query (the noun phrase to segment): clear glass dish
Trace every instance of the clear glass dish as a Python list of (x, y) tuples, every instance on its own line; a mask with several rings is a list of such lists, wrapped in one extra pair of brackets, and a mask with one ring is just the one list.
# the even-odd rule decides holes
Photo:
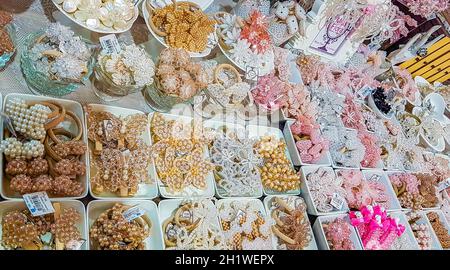
[[(50, 96), (63, 96), (72, 93), (81, 85), (88, 81), (89, 78), (92, 73), (95, 62), (95, 58), (91, 56), (87, 66), (88, 71), (79, 83), (51, 79), (48, 74), (38, 71), (33, 60), (31, 59), (30, 51), (37, 39), (45, 33), (42, 31), (30, 34), (26, 39), (21, 54), (21, 67), (28, 86), (34, 94)], [(94, 52), (94, 46), (92, 46), (91, 42), (83, 39), (91, 47), (91, 51)]]

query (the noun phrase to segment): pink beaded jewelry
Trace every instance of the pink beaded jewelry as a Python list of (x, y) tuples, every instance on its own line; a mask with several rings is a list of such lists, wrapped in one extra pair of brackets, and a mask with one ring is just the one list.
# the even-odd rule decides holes
[(360, 162), (361, 166), (368, 168), (373, 168), (377, 167), (378, 162), (381, 160), (381, 155), (382, 151), (378, 144), (378, 139), (375, 135), (365, 131), (361, 131), (358, 133), (358, 137), (363, 145), (364, 145), (365, 151), (364, 159)]
[(352, 228), (349, 223), (342, 218), (337, 218), (330, 222), (321, 224), (323, 228), (329, 246), (331, 250), (354, 250), (355, 247), (350, 237)]

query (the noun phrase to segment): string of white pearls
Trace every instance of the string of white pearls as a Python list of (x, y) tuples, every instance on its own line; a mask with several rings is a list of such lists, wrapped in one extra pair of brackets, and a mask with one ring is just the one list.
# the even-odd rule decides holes
[(29, 108), (25, 101), (21, 99), (13, 99), (8, 101), (5, 108), (6, 113), (12, 120), (14, 128), (16, 131), (32, 139), (40, 140), (46, 137), (46, 133), (44, 125), (48, 119), (48, 114), (50, 113), (50, 109), (43, 105), (37, 104)]
[(20, 159), (26, 159), (30, 160), (30, 159), (39, 157), (43, 156), (44, 152), (44, 146), (41, 142), (34, 140), (28, 141), (30, 142), (23, 143), (19, 141), (14, 137), (10, 137), (0, 142), (0, 152), (4, 153), (8, 157)]

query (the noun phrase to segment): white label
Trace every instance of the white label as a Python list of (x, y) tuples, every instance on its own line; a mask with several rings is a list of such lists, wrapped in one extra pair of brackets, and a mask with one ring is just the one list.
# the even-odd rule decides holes
[(51, 202), (46, 192), (35, 192), (37, 193), (32, 193), (23, 195), (23, 197), (24, 201), (32, 216), (39, 216), (52, 213), (55, 211)]
[(364, 86), (357, 92), (358, 96), (362, 98), (363, 99), (364, 99), (372, 93), (373, 89), (373, 88), (370, 87), (366, 85)]
[(82, 246), (86, 241), (87, 240), (82, 239), (80, 240), (70, 240), (65, 246), (66, 249), (69, 250), (80, 250)]
[(121, 48), (115, 34), (111, 34), (99, 38), (99, 40), (103, 50), (108, 54), (116, 53), (116, 54), (120, 53), (121, 49)]
[(135, 219), (145, 214), (145, 211), (137, 206), (135, 206), (123, 212), (122, 215), (128, 222), (130, 222)]
[(343, 206), (345, 200), (344, 199), (340, 194), (336, 193), (334, 193), (331, 200), (330, 204), (334, 207), (339, 210), (341, 210)]
[(447, 179), (438, 184), (437, 188), (438, 192), (439, 192), (446, 189), (450, 187), (450, 178)]
[(302, 50), (294, 48), (293, 48), (288, 49), (292, 52), (291, 53), (298, 56), (302, 54)]
[(247, 66), (246, 69), (245, 78), (248, 80), (257, 81), (258, 75), (259, 75), (259, 71), (258, 68), (249, 66)]

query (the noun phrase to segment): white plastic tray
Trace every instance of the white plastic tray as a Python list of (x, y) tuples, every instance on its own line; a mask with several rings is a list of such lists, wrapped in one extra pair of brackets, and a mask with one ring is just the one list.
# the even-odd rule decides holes
[[(214, 188), (215, 184), (213, 173), (210, 171), (206, 177), (206, 185), (207, 185), (205, 190), (201, 190), (192, 186), (186, 187), (183, 192), (171, 193), (168, 189), (162, 182), (159, 178), (157, 172), (155, 175), (159, 191), (162, 197), (167, 198), (177, 198), (200, 197), (213, 197), (215, 192)], [(181, 121), (185, 123), (191, 123), (194, 119), (190, 117), (186, 116), (174, 115), (161, 113), (163, 117), (167, 120), (174, 120)], [(209, 151), (207, 145), (204, 148), (204, 158), (209, 161), (210, 159)], [(153, 112), (148, 115), (148, 119), (150, 130), (151, 128), (151, 122), (154, 114)], [(200, 121), (201, 118), (196, 118), (195, 117), (195, 121)], [(151, 135), (150, 138), (151, 141)], [(153, 142), (150, 143), (153, 144)]]
[[(100, 194), (94, 193), (90, 184), (89, 186), (89, 191), (92, 197), (96, 199), (112, 199), (119, 200), (123, 199), (127, 200), (134, 199), (152, 199), (158, 196), (158, 190), (156, 182), (146, 184), (139, 184), (139, 188), (137, 192), (134, 196), (120, 197), (118, 194), (106, 191)], [(105, 105), (97, 104), (89, 104), (88, 106), (94, 111), (98, 112), (99, 111), (109, 112), (118, 117), (124, 118), (124, 117), (135, 114), (143, 114), (145, 113), (137, 110), (124, 108)], [(150, 131), (148, 126), (142, 135), (142, 138), (146, 144), (150, 146), (151, 144)], [(149, 179), (155, 181), (156, 170), (153, 161), (148, 169), (148, 175)], [(93, 161), (90, 164), (90, 173), (91, 177), (95, 176), (97, 172), (97, 168), (95, 167)], [(88, 142), (90, 152), (94, 146), (94, 142)], [(85, 115), (85, 121), (87, 126), (87, 115)], [(84, 132), (87, 134), (87, 127)]]
[[(206, 120), (208, 121), (205, 121), (203, 127), (207, 128), (217, 129), (216, 130), (221, 127), (224, 126), (228, 129), (233, 130), (241, 130), (245, 133), (245, 127), (241, 125), (237, 124), (227, 123), (229, 122), (223, 122), (211, 120)], [(262, 182), (259, 190), (252, 196), (225, 196), (222, 192), (222, 191), (218, 186), (216, 181), (214, 179), (215, 195), (215, 196), (221, 199), (226, 198), (246, 197), (249, 198), (259, 198), (263, 196), (263, 189)]]
[[(345, 202), (343, 206), (342, 210), (337, 210), (333, 209), (333, 211), (329, 212), (319, 212), (315, 205), (314, 200), (311, 196), (311, 193), (306, 179), (309, 174), (317, 171), (317, 170), (323, 166), (304, 166), (300, 168), (301, 176), (301, 181), (302, 197), (304, 198), (307, 205), (307, 211), (310, 215), (319, 216), (329, 215), (344, 214), (348, 212), (349, 210), (347, 203)], [(330, 167), (323, 167), (330, 172), (336, 177), (334, 170)]]
[(314, 165), (321, 166), (331, 166), (331, 159), (330, 152), (327, 150), (323, 156), (322, 154), (322, 158), (315, 163), (307, 163), (302, 161), (298, 150), (295, 143), (295, 140), (290, 126), (295, 122), (287, 121), (284, 127), (283, 132), (290, 155), (292, 159), (293, 164), (296, 166)]
[[(272, 219), (273, 220), (271, 216), (272, 211), (271, 210), (271, 205), (275, 197), (295, 197), (299, 199), (304, 200), (300, 197), (286, 195), (288, 196), (276, 196), (270, 195), (265, 197), (263, 201), (264, 205), (268, 218)], [(317, 246), (313, 231), (310, 223), (309, 225), (309, 230), (312, 238), (308, 246), (303, 250), (318, 250)], [(274, 249), (277, 249), (278, 243), (277, 245), (278, 240), (276, 236), (272, 233), (272, 242), (274, 246)], [(308, 220), (309, 224), (309, 220), (307, 216), (306, 217)], [(306, 211), (304, 214), (307, 215)]]
[[(283, 134), (281, 130), (277, 128), (262, 126), (252, 125), (248, 125), (247, 128), (248, 133), (250, 138), (255, 138), (257, 139), (262, 137), (263, 136), (269, 135), (273, 136), (277, 139), (282, 139), (286, 144)], [(271, 191), (263, 187), (264, 191), (264, 195), (299, 195), (301, 191), (300, 187), (298, 189), (280, 193)], [(291, 163), (291, 167), (295, 170), (292, 160), (289, 154), (288, 148), (289, 148), (287, 144), (286, 145), (285, 154), (290, 161)]]
[[(448, 232), (449, 235), (450, 233), (450, 225), (445, 217), (444, 213), (440, 210), (425, 210), (427, 211), (423, 211), (424, 215), (426, 216), (426, 214), (430, 212), (434, 212), (438, 214), (439, 216), (439, 218), (442, 224), (444, 225)], [(430, 225), (431, 228), (431, 224), (427, 216), (426, 218)], [(433, 228), (432, 232), (433, 230), (434, 235), (436, 238), (437, 239), (437, 237)], [(442, 250), (442, 246), (440, 244), (439, 240), (437, 240), (441, 248)], [(444, 249), (446, 250), (450, 250), (450, 249)]]
[[(393, 174), (404, 173), (414, 174), (412, 173), (414, 172), (402, 171), (386, 171), (387, 180), (388, 180), (390, 184), (391, 182), (389, 177)], [(439, 206), (435, 206), (437, 207), (427, 208), (423, 208), (421, 209), (425, 211), (428, 210), (439, 210)], [(409, 211), (413, 209), (407, 208), (402, 207), (401, 209), (405, 211)], [(394, 195), (395, 193), (394, 189), (392, 185), (393, 184), (391, 184), (392, 190), (394, 191)]]
[[(80, 215), (80, 219), (75, 225), (81, 234), (82, 239), (87, 241), (81, 246), (81, 250), (88, 250), (88, 230), (86, 226), (86, 218), (87, 220), (85, 208), (82, 202), (75, 200), (52, 200), (54, 203), (59, 202), (61, 206), (61, 210), (69, 208), (75, 208)], [(5, 214), (11, 211), (18, 210), (23, 210), (27, 209), (25, 203), (21, 200), (16, 200), (12, 201), (6, 201), (0, 202), (0, 241), (1, 243), (2, 231), (2, 219)], [(0, 250), (4, 250), (4, 246), (0, 245)]]
[(419, 224), (423, 224), (426, 226), (430, 233), (431, 237), (431, 245), (430, 250), (442, 250), (441, 244), (440, 243), (427, 217), (425, 212), (421, 211), (418, 213), (420, 216), (420, 218), (414, 223)]
[[(25, 94), (12, 93), (5, 96), (3, 103), (3, 109), (7, 101), (14, 98), (19, 98), (28, 101), (54, 101), (60, 104), (66, 108), (66, 110), (73, 112), (81, 120), (83, 132), (82, 140), (87, 146), (87, 139), (85, 119), (84, 113), (81, 104), (75, 101), (55, 98), (50, 97)], [(1, 186), (0, 195), (6, 199), (20, 199), (23, 197), (18, 193), (11, 191), (10, 186), (4, 175), (4, 155), (2, 154), (0, 158), (0, 166), (2, 169), (0, 170)], [(76, 181), (80, 181), (85, 191), (80, 196), (74, 197), (54, 197), (60, 200), (80, 199), (88, 195), (89, 163), (89, 156), (87, 153), (81, 156), (81, 161), (86, 165), (86, 174), (83, 176), (78, 176)], [(74, 133), (78, 132), (76, 124), (73, 122), (65, 120), (59, 126), (63, 127)], [(1, 139), (3, 139), (4, 131), (0, 132)]]
[[(115, 200), (108, 199), (104, 200), (94, 200), (90, 202), (87, 206), (87, 227), (90, 231), (91, 226), (99, 216), (103, 212), (113, 207), (115, 203), (120, 203), (125, 205), (129, 205), (133, 206), (138, 205), (141, 209), (145, 210), (145, 214), (151, 221), (152, 225), (150, 235), (145, 241), (145, 250), (161, 250), (164, 248), (162, 235), (158, 212), (157, 206), (153, 201), (149, 200)], [(88, 239), (88, 244), (90, 249), (95, 249), (91, 245), (90, 239)]]
[[(168, 199), (166, 200), (162, 200), (159, 202), (158, 209), (160, 220), (159, 227), (162, 234), (164, 234), (163, 229), (162, 227), (164, 222), (171, 217), (174, 212), (180, 205), (186, 199)], [(222, 231), (222, 229), (220, 225), (219, 219), (217, 216), (216, 223), (211, 225)], [(163, 248), (165, 249), (166, 247), (164, 241), (165, 240), (162, 240)], [(210, 199), (209, 202), (213, 205), (214, 205), (212, 201)]]
[[(336, 215), (324, 216), (319, 216), (314, 223), (313, 228), (314, 233), (317, 243), (319, 250), (330, 250), (330, 248), (323, 229), (322, 225), (325, 221), (325, 223), (331, 222), (338, 218), (343, 218), (348, 222), (350, 222), (347, 214), (340, 214)], [(356, 231), (354, 227), (350, 225), (351, 226), (351, 230), (350, 239), (354, 245), (355, 250), (362, 250), (362, 247), (358, 236)]]
[(369, 180), (373, 175), (379, 175), (380, 177), (380, 183), (381, 183), (385, 186), (387, 195), (388, 195), (389, 199), (389, 203), (390, 207), (387, 209), (387, 212), (395, 211), (399, 211), (402, 210), (401, 206), (395, 193), (388, 177), (384, 171), (380, 170), (363, 170), (362, 173), (365, 179), (365, 180)]

